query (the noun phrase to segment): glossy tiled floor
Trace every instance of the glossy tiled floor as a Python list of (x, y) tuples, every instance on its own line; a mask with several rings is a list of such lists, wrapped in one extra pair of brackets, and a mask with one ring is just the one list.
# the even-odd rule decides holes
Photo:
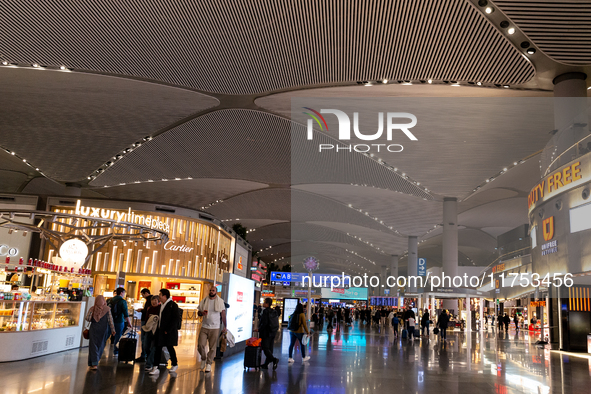
[(353, 328), (329, 335), (324, 331), (315, 335), (312, 344), (311, 360), (303, 366), (298, 352), (293, 366), (287, 363), (289, 335), (278, 336), (275, 347), (275, 354), (281, 352), (281, 361), (277, 370), (244, 372), (242, 354), (234, 355), (216, 363), (211, 373), (206, 374), (198, 370), (194, 346), (194, 332), (186, 333), (179, 348), (180, 367), (176, 375), (163, 370), (158, 377), (152, 378), (143, 371), (143, 365), (117, 364), (110, 354), (104, 355), (98, 372), (86, 372), (87, 349), (83, 349), (46, 356), (26, 361), (0, 364), (0, 393), (57, 393), (61, 394), (94, 393), (124, 394), (157, 393), (360, 393), (427, 393), (448, 394), (465, 392), (472, 394), (488, 393), (503, 394), (524, 393), (539, 394), (558, 393), (563, 394), (591, 392), (591, 360), (536, 348), (527, 333), (497, 333), (490, 329), (483, 334), (472, 333), (468, 342), (464, 333), (449, 333), (447, 343), (443, 344), (433, 336), (410, 342), (395, 339), (391, 329), (380, 330), (355, 324)]

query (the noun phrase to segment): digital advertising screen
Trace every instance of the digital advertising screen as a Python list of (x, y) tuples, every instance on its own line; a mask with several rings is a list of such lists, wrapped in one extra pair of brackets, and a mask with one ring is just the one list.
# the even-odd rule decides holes
[(234, 274), (244, 277), (247, 277), (248, 261), (249, 251), (237, 243), (236, 244), (235, 256), (234, 265)]
[(368, 296), (368, 288), (358, 288), (354, 287), (354, 288), (343, 289), (339, 289), (335, 288), (332, 292), (330, 288), (321, 288), (321, 294), (322, 298), (334, 299), (345, 300), (367, 300)]
[(283, 316), (283, 323), (288, 323), (289, 318), (293, 313), (300, 299), (296, 298), (284, 298), (283, 307), (284, 305)]
[(234, 335), (236, 344), (249, 339), (252, 335), (252, 326), (254, 295), (254, 281), (233, 274), (229, 274), (228, 291), (227, 302), (230, 306), (227, 310), (227, 329)]

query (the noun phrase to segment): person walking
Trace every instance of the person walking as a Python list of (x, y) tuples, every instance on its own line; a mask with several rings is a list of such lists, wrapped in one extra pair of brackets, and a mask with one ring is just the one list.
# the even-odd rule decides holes
[(332, 330), (333, 328), (334, 312), (331, 306), (328, 307), (327, 318), (327, 331)]
[(157, 346), (157, 338), (156, 333), (158, 326), (160, 311), (161, 307), (159, 297), (155, 295), (150, 297), (150, 305), (147, 310), (147, 321), (142, 327), (142, 331), (146, 333), (146, 344), (147, 354), (145, 368), (146, 371), (151, 371), (154, 365), (155, 355), (155, 350)]
[(125, 327), (125, 323), (131, 327), (131, 323), (128, 311), (127, 303), (125, 299), (126, 294), (126, 290), (121, 287), (115, 290), (116, 296), (109, 300), (109, 306), (112, 314), (115, 331), (113, 342), (115, 345), (113, 354), (118, 357), (118, 343), (121, 337)]
[[(421, 321), (421, 335), (424, 336), (429, 336), (429, 312), (426, 310), (425, 310), (422, 316)], [(425, 335), (425, 331), (426, 329), (426, 333)]]
[(509, 316), (505, 313), (503, 318), (505, 326), (505, 331), (507, 332), (509, 327), (510, 321), (511, 320)]
[(149, 374), (154, 375), (159, 374), (159, 368), (163, 348), (166, 347), (170, 356), (171, 365), (170, 372), (175, 372), (178, 368), (178, 361), (174, 347), (178, 345), (178, 328), (180, 319), (178, 306), (171, 298), (169, 289), (161, 289), (159, 293), (159, 297), (161, 304), (157, 333), (157, 345), (155, 349), (154, 365)]
[(268, 369), (269, 364), (273, 362), (273, 370), (276, 370), (278, 365), (279, 359), (274, 357), (273, 350), (274, 341), (279, 328), (279, 324), (278, 317), (275, 310), (271, 308), (272, 302), (273, 302), (271, 298), (265, 298), (263, 305), (263, 310), (259, 319), (259, 326), (258, 330), (261, 341), (262, 349), (265, 355), (265, 363), (261, 365), (261, 369)]
[(90, 308), (86, 317), (86, 321), (90, 322), (89, 333), (89, 342), (88, 365), (91, 370), (96, 370), (103, 353), (106, 342), (110, 335), (115, 335), (115, 329), (110, 309), (107, 305), (104, 296), (100, 295), (96, 297), (94, 306)]
[(517, 314), (514, 315), (514, 317), (513, 321), (514, 319), (515, 328), (518, 333), (519, 330), (519, 319)]
[[(218, 296), (216, 287), (212, 286), (209, 290), (209, 295), (202, 300), (198, 308), (198, 315), (204, 317), (198, 339), (198, 350), (201, 357), (201, 368), (210, 373), (215, 354), (220, 333), (220, 325), (222, 322), (224, 327), (222, 332), (226, 332), (227, 323), (226, 320), (226, 307), (224, 301)], [(209, 345), (209, 352), (205, 351), (206, 345)]]
[(442, 340), (446, 340), (446, 333), (448, 326), (449, 321), (449, 317), (446, 310), (443, 310), (440, 315), (437, 323), (440, 330)]
[(288, 328), (290, 335), (289, 356), (288, 363), (294, 363), (295, 361), (292, 356), (293, 356), (293, 350), (297, 340), (300, 346), (302, 357), (302, 363), (306, 362), (310, 359), (310, 355), (306, 356), (306, 347), (302, 342), (304, 333), (310, 336), (310, 333), (306, 323), (306, 321), (302, 304), (298, 303), (293, 314), (290, 318)]
[(414, 339), (414, 338), (416, 335), (418, 339), (418, 331), (417, 329), (417, 334), (415, 334), (415, 318), (411, 316), (408, 320), (408, 339), (410, 340)]
[[(141, 296), (145, 299), (144, 307), (138, 310), (141, 314), (141, 327), (145, 325), (148, 317), (148, 309), (151, 305), (151, 301), (150, 301), (152, 297), (149, 289), (145, 288), (140, 291)], [(136, 358), (134, 362), (143, 362), (146, 360), (149, 349), (149, 342), (147, 339), (147, 332), (141, 330), (140, 338), (141, 342), (141, 347), (142, 351), (140, 357)]]

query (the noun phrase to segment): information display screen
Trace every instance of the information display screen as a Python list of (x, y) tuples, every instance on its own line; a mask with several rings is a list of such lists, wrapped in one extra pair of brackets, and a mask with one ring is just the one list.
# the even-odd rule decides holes
[(254, 281), (233, 274), (229, 274), (228, 293), (228, 299), (226, 301), (230, 306), (227, 310), (227, 329), (235, 336), (235, 343), (239, 343), (252, 337), (253, 303), (254, 305)]
[(283, 313), (283, 323), (288, 323), (289, 318), (293, 313), (294, 312), (299, 300), (298, 298), (284, 298), (283, 304), (284, 308)]

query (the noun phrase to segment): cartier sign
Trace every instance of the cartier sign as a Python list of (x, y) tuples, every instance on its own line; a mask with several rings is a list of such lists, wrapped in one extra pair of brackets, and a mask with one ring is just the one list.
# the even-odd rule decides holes
[(174, 241), (168, 241), (164, 246), (165, 251), (166, 250), (175, 251), (186, 253), (192, 252), (194, 248), (183, 246), (185, 245), (176, 245), (175, 246)]

